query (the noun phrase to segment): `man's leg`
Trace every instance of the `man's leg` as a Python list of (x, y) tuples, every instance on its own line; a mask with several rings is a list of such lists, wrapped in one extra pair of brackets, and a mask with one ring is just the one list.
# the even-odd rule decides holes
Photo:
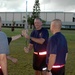
[(40, 71), (36, 70), (35, 71), (35, 75), (40, 75), (42, 73)]
[(46, 75), (46, 71), (42, 71), (41, 74), (42, 75)]
[(7, 61), (6, 54), (0, 54), (0, 63), (3, 73), (3, 75), (8, 75), (7, 70)]
[(41, 71), (35, 70), (35, 75), (46, 75), (46, 71)]

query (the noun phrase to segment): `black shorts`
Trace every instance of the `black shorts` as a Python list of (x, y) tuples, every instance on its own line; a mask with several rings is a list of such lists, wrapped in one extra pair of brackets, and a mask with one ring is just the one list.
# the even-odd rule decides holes
[(65, 66), (64, 66), (60, 68), (52, 68), (51, 73), (52, 71), (52, 75), (65, 75)]
[(43, 68), (46, 67), (46, 55), (43, 55), (33, 54), (33, 69), (36, 70), (42, 71)]
[(0, 75), (3, 75), (2, 69), (0, 69)]

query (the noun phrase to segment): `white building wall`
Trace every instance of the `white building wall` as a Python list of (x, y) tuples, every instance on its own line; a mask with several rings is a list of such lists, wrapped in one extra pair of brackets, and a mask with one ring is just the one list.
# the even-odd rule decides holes
[(18, 13), (16, 12), (12, 15), (14, 15), (14, 21), (22, 21), (22, 17), (20, 12)]
[(51, 12), (53, 13), (49, 12), (51, 13), (47, 13), (47, 21), (53, 21), (51, 20), (55, 19), (55, 13)]
[(14, 17), (13, 13), (14, 15), (14, 13), (9, 12), (7, 13), (6, 14), (6, 21), (13, 21)]
[(47, 13), (42, 12), (41, 14), (40, 12), (40, 18), (46, 21), (47, 21)]
[(21, 15), (22, 18), (22, 21), (26, 19), (26, 13), (22, 13), (22, 17)]
[(63, 23), (64, 21), (64, 17), (65, 19), (64, 13), (59, 12), (57, 13), (56, 14), (55, 18), (58, 19), (60, 19)]
[[(63, 23), (64, 22), (72, 22), (73, 18), (74, 16), (75, 18), (74, 13), (62, 12), (42, 12), (41, 11), (40, 16), (43, 20), (50, 22), (48, 21), (53, 21), (51, 20), (58, 18), (56, 19), (61, 19)], [(25, 16), (26, 17), (26, 12), (0, 12), (0, 16), (2, 19), (2, 21), (13, 21), (11, 20), (18, 21), (24, 21), (22, 20), (27, 19), (23, 17)], [(32, 12), (29, 12), (28, 15), (31, 16), (32, 14)]]
[(73, 18), (73, 13), (65, 13), (65, 22), (72, 22)]
[(4, 12), (0, 12), (0, 16), (2, 20), (2, 21), (6, 21), (6, 13)]

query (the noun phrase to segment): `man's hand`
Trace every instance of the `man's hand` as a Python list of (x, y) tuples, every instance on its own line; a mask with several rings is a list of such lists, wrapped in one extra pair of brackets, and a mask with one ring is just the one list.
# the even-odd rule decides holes
[(24, 49), (25, 53), (29, 53), (29, 49), (26, 47), (24, 47)]
[(17, 63), (18, 59), (14, 58), (13, 57), (11, 61), (14, 63)]
[(52, 75), (52, 73), (51, 72), (47, 72), (46, 75)]
[(26, 39), (30, 39), (30, 37), (27, 33), (29, 32), (26, 30), (22, 30), (22, 34)]
[(19, 60), (15, 58), (8, 55), (7, 58), (8, 59), (12, 61), (13, 63), (17, 63), (18, 61)]

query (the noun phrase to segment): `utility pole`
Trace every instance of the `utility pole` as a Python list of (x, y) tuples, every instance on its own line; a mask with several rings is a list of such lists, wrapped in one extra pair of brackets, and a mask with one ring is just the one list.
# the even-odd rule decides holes
[(28, 20), (27, 14), (28, 16), (27, 11), (27, 0), (26, 1), (26, 20), (25, 25), (25, 29), (28, 29), (28, 25), (27, 18)]
[[(28, 19), (27, 14), (28, 16), (27, 12), (28, 14), (27, 9), (27, 0), (26, 1), (26, 17), (25, 28), (25, 29), (28, 34), (28, 22), (27, 21)], [(28, 43), (28, 42), (27, 38), (25, 41), (26, 43), (26, 48)]]

